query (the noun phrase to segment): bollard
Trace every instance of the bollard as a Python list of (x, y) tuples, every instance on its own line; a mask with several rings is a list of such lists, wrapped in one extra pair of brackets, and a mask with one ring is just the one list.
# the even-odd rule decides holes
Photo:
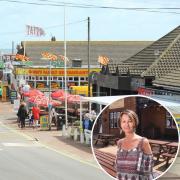
[(67, 129), (67, 137), (70, 138), (71, 136), (72, 127), (71, 129), (70, 125)]
[(77, 141), (78, 139), (78, 129), (76, 127), (74, 130), (74, 136), (73, 137), (74, 141)]
[(62, 127), (62, 136), (66, 136), (66, 128), (64, 124)]
[(90, 130), (86, 130), (85, 128), (85, 134), (86, 144), (89, 145), (90, 145), (91, 141), (90, 143), (91, 139), (91, 131)]
[(80, 134), (80, 142), (83, 143), (84, 143), (84, 133), (82, 131)]

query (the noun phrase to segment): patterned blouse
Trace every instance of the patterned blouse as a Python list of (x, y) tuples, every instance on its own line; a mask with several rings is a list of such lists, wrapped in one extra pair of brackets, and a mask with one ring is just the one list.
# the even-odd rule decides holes
[[(128, 149), (130, 150), (125, 150), (121, 148), (122, 142), (123, 141), (118, 141), (118, 149), (116, 159), (117, 178), (117, 179), (122, 180), (152, 180), (152, 167), (153, 157), (152, 155), (144, 154), (142, 150), (143, 138), (142, 138), (138, 144), (136, 148)], [(142, 170), (142, 166), (143, 162), (145, 166), (144, 170)]]

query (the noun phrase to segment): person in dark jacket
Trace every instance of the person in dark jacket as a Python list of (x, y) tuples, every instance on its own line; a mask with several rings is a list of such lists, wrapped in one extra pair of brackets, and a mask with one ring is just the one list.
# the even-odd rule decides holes
[(24, 102), (22, 102), (19, 108), (17, 115), (19, 119), (21, 124), (21, 128), (24, 128), (25, 126), (25, 120), (28, 114), (27, 112), (26, 105)]

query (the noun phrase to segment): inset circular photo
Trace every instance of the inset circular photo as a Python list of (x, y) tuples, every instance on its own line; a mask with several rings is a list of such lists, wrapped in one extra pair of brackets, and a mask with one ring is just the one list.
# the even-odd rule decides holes
[(122, 99), (119, 99), (103, 109), (94, 124), (92, 131), (92, 138), (91, 146), (95, 159), (103, 170), (112, 177), (121, 180), (151, 180), (156, 179), (166, 173), (175, 160), (178, 153), (179, 145), (179, 132), (177, 124), (172, 115), (166, 108), (151, 98), (144, 96), (128, 96)]

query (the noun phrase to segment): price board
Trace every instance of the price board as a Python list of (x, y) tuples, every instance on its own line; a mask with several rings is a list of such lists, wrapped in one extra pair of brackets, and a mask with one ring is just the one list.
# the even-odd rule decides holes
[(40, 126), (41, 130), (48, 130), (49, 129), (48, 122), (48, 115), (42, 115), (44, 116), (40, 116)]

